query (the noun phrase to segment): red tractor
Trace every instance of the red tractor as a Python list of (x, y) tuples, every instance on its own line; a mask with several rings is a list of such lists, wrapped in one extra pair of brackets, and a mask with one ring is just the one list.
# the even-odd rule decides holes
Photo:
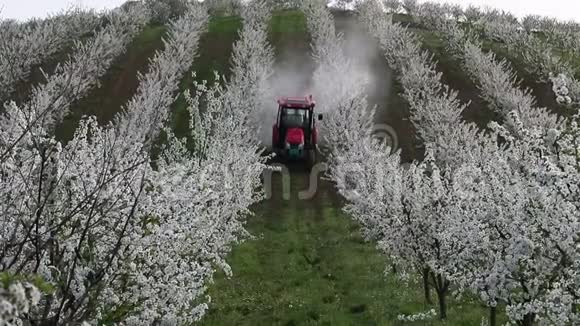
[[(315, 104), (311, 95), (307, 97), (285, 97), (277, 99), (278, 105), (278, 112), (276, 121), (273, 126), (272, 139), (272, 147), (277, 154), (285, 158), (293, 160), (303, 159), (307, 159), (311, 162), (316, 162), (317, 138), (316, 119), (314, 119), (314, 110)], [(322, 120), (322, 115), (318, 114), (318, 120)]]

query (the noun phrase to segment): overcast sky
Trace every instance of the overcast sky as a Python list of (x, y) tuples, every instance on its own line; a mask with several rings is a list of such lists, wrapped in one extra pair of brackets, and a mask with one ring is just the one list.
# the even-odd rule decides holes
[[(557, 17), (564, 20), (572, 19), (580, 23), (580, 0), (433, 0), (437, 2), (447, 2), (458, 3), (465, 6), (469, 4), (474, 4), (478, 6), (488, 6), (506, 10), (511, 12), (519, 16), (523, 16), (527, 14), (539, 14), (545, 16)], [(99, 9), (116, 7), (125, 2), (125, 0), (0, 0), (1, 17), (6, 18), (24, 19), (32, 17), (43, 17), (50, 13), (54, 13), (71, 5), (82, 5), (86, 7)]]
[(120, 6), (126, 0), (0, 0), (0, 10), (2, 11), (0, 14), (2, 18), (11, 18), (21, 20), (33, 17), (44, 17), (51, 13), (55, 13), (63, 9), (68, 8), (73, 5), (80, 5), (84, 7), (99, 9), (112, 8)]
[(574, 20), (580, 23), (580, 0), (449, 0), (451, 1), (434, 0), (434, 2), (447, 3), (457, 3), (466, 6), (470, 4), (473, 4), (479, 7), (483, 7), (487, 6), (505, 10), (511, 12), (517, 16), (522, 17), (528, 14), (535, 14), (552, 17), (556, 17), (562, 20)]

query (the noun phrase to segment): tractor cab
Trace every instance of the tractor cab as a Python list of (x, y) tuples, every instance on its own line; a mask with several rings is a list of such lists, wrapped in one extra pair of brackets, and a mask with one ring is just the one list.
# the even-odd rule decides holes
[[(272, 141), (272, 147), (277, 154), (290, 159), (302, 159), (307, 158), (315, 160), (317, 137), (316, 119), (314, 117), (314, 111), (315, 103), (311, 96), (306, 97), (285, 97), (278, 99), (278, 112), (276, 121), (273, 126)], [(322, 115), (318, 115), (318, 120), (322, 120)]]

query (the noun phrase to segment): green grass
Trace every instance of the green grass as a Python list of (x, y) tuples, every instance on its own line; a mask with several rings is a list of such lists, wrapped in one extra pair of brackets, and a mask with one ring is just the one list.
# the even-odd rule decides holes
[[(192, 87), (194, 80), (199, 82), (205, 80), (210, 81), (214, 81), (214, 71), (227, 77), (229, 76), (230, 59), (234, 43), (238, 38), (238, 31), (242, 25), (242, 21), (240, 17), (232, 16), (214, 16), (210, 20), (207, 32), (201, 37), (199, 46), (198, 54), (190, 70), (183, 78), (180, 84), (180, 94), (176, 101), (172, 104), (172, 124), (175, 134), (179, 137), (183, 137), (188, 134), (189, 122), (189, 116), (187, 110), (187, 103), (182, 93), (186, 90)], [(193, 75), (194, 71), (196, 75), (194, 79)]]
[(220, 275), (210, 293), (215, 304), (203, 324), (210, 325), (292, 325), (318, 323), (322, 324), (343, 325), (347, 322), (368, 324), (376, 313), (382, 311), (379, 302), (386, 302), (390, 294), (380, 289), (384, 287), (381, 274), (386, 262), (372, 247), (363, 243), (357, 235), (356, 227), (330, 205), (319, 210), (299, 209), (296, 202), (289, 202), (268, 213), (258, 211), (256, 217), (252, 218), (248, 227), (253, 234), (260, 235), (260, 240), (249, 241), (236, 248), (231, 256), (230, 262), (233, 267), (234, 278), (229, 280)]
[[(330, 184), (322, 183), (316, 198), (310, 201), (301, 201), (296, 198), (296, 190), (305, 188), (307, 175), (293, 170), (292, 179), (293, 198), (288, 202), (275, 197), (256, 206), (254, 210), (256, 216), (249, 218), (248, 229), (257, 239), (248, 241), (236, 247), (227, 260), (232, 267), (234, 276), (229, 279), (219, 272), (209, 292), (212, 299), (211, 309), (201, 324), (210, 325), (399, 325), (398, 315), (404, 313), (411, 314), (431, 309), (423, 303), (421, 286), (417, 285), (404, 286), (393, 274), (384, 274), (388, 261), (373, 246), (362, 239), (357, 224), (340, 210), (341, 204)], [(450, 299), (449, 319), (444, 323), (439, 321), (406, 323), (410, 325), (477, 325), (487, 311), (472, 300), (465, 299), (459, 302)]]
[(308, 33), (307, 29), (306, 18), (300, 11), (296, 10), (285, 10), (273, 13), (270, 23), (269, 29), (272, 41), (279, 41), (284, 38), (284, 34), (294, 34), (292, 33), (306, 34)]

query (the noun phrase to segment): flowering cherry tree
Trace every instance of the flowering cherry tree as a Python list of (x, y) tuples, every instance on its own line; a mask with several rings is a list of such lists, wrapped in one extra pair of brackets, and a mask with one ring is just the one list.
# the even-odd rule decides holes
[(533, 33), (542, 33), (548, 43), (562, 51), (562, 54), (572, 59), (578, 57), (578, 51), (580, 48), (580, 41), (578, 37), (580, 34), (580, 25), (576, 22), (572, 21), (562, 22), (552, 18), (531, 15), (523, 18), (522, 24), (527, 31)]
[(415, 35), (399, 24), (392, 23), (390, 16), (385, 15), (376, 1), (367, 1), (359, 10), (360, 19), (370, 33), (376, 37), (389, 65), (398, 72), (398, 78), (404, 89), (402, 96), (406, 99), (410, 107), (411, 120), (416, 128), (419, 137), (425, 144), (429, 143), (433, 145), (432, 149), (437, 160), (448, 165), (461, 164), (463, 157), (462, 152), (476, 148), (482, 138), (478, 134), (477, 128), (472, 124), (464, 123), (461, 119), (461, 112), (467, 107), (457, 99), (457, 93), (441, 83), (441, 73), (437, 72), (428, 52), (421, 50), (419, 41)]
[(314, 59), (317, 64), (313, 78), (313, 88), (326, 115), (322, 131), (327, 148), (328, 175), (336, 185), (337, 191), (350, 202), (343, 209), (361, 224), (363, 234), (367, 240), (376, 241), (381, 239), (384, 231), (381, 227), (381, 207), (376, 204), (385, 203), (383, 198), (392, 198), (391, 188), (383, 188), (383, 183), (376, 183), (376, 178), (389, 178), (391, 170), (398, 171), (399, 165), (399, 155), (390, 155), (390, 149), (383, 144), (372, 140), (372, 127), (374, 110), (368, 107), (365, 94), (368, 80), (355, 69), (353, 63), (344, 53), (342, 35), (336, 33), (332, 16), (321, 1), (303, 6), (313, 41), (311, 45)]
[(400, 0), (384, 0), (383, 3), (384, 8), (389, 12), (394, 14), (401, 13), (399, 12), (403, 9), (402, 6), (402, 2), (401, 4)]
[[(344, 70), (349, 71), (350, 62), (343, 53), (340, 42), (341, 38), (336, 36), (332, 22), (323, 9), (318, 9), (311, 5), (306, 13), (313, 36), (313, 47), (315, 59), (320, 63), (314, 77), (315, 88), (317, 78), (330, 78), (334, 81), (331, 94), (338, 94), (338, 100), (329, 96), (324, 105), (331, 110), (325, 124), (325, 137), (331, 139), (329, 161), (331, 167), (329, 175), (336, 182), (338, 190), (350, 203), (344, 209), (363, 225), (363, 231), (367, 239), (378, 241), (381, 248), (393, 257), (403, 257), (405, 250), (412, 250), (404, 244), (418, 243), (426, 237), (434, 237), (437, 229), (432, 227), (421, 239), (414, 241), (400, 237), (400, 241), (395, 242), (396, 233), (401, 234), (400, 229), (390, 227), (388, 223), (395, 220), (389, 212), (401, 206), (399, 198), (403, 192), (401, 182), (403, 170), (400, 168), (398, 154), (390, 156), (389, 149), (382, 144), (373, 141), (371, 136), (372, 118), (372, 110), (368, 109), (364, 94), (365, 79), (361, 77), (360, 82), (343, 81), (343, 75), (353, 78), (357, 74), (344, 74)], [(433, 268), (434, 273), (424, 276), (429, 278), (433, 277), (442, 301), (442, 316), (445, 317), (445, 296), (448, 290), (449, 282), (442, 274)], [(382, 24), (382, 18), (373, 15), (382, 15), (377, 3), (374, 11), (367, 7), (365, 13), (370, 15), (373, 24)], [(427, 261), (418, 258), (410, 260), (409, 265), (424, 268), (428, 267)], [(422, 215), (425, 220), (434, 212), (426, 203)], [(372, 30), (381, 31), (389, 27), (385, 24), (378, 27)], [(395, 49), (395, 56), (404, 55), (401, 50)], [(401, 39), (401, 35), (393, 34), (393, 39)], [(439, 220), (434, 220), (433, 225), (440, 225)], [(398, 248), (395, 243), (402, 244)], [(418, 212), (413, 217), (419, 217)], [(326, 61), (329, 56), (332, 60)]]
[[(456, 257), (465, 263), (458, 265), (452, 279), (474, 289), (490, 306), (500, 302), (506, 303), (508, 316), (519, 324), (530, 325), (536, 321), (552, 324), (574, 324), (578, 317), (574, 310), (577, 300), (577, 279), (577, 273), (568, 270), (575, 267), (570, 258), (578, 254), (577, 180), (579, 172), (567, 168), (562, 153), (554, 154), (550, 147), (562, 142), (554, 131), (546, 137), (540, 128), (526, 128), (514, 111), (511, 118), (520, 129), (511, 132), (496, 123), (491, 126), (510, 146), (490, 155), (487, 161), (482, 161), (469, 167), (470, 178), (464, 178), (461, 189), (467, 190), (466, 215), (448, 220), (459, 227), (468, 222), (472, 228), (464, 253)], [(472, 252), (482, 252), (479, 256)]]
[(479, 25), (486, 36), (503, 42), (507, 47), (509, 51), (515, 55), (517, 59), (524, 63), (525, 67), (530, 73), (535, 74), (540, 82), (551, 82), (558, 102), (564, 104), (578, 103), (580, 98), (580, 82), (573, 77), (575, 75), (570, 62), (566, 58), (557, 55), (553, 46), (533, 33), (527, 33), (519, 23), (510, 19), (506, 19), (506, 15), (493, 15), (487, 14), (479, 21)]
[(240, 39), (235, 45), (231, 80), (221, 87), (222, 78), (217, 76), (215, 83), (209, 86), (204, 82), (194, 84), (193, 94), (186, 93), (190, 118), (190, 136), (179, 140), (167, 129), (168, 141), (148, 178), (142, 206), (143, 214), (156, 217), (146, 227), (145, 236), (134, 241), (130, 260), (136, 263), (129, 266), (135, 282), (124, 298), (141, 306), (139, 313), (129, 318), (127, 323), (148, 325), (157, 320), (177, 325), (201, 319), (207, 309), (206, 284), (211, 281), (216, 265), (231, 276), (231, 269), (225, 259), (232, 245), (247, 238), (249, 234), (243, 227), (245, 219), (250, 213), (248, 207), (263, 197), (258, 191), (265, 158), (255, 137), (254, 111), (248, 110), (247, 93), (256, 94), (259, 103), (268, 90), (264, 82), (272, 68), (271, 52), (265, 37), (266, 26), (264, 22), (270, 14), (265, 2), (255, 1), (244, 9), (244, 25)]
[[(127, 272), (133, 266), (129, 258), (134, 253), (129, 245), (146, 235), (143, 225), (151, 213), (142, 217), (139, 203), (143, 193), (149, 164), (150, 141), (156, 134), (152, 127), (144, 134), (141, 129), (130, 129), (125, 121), (139, 121), (133, 115), (150, 114), (150, 123), (159, 127), (159, 111), (168, 110), (181, 75), (191, 63), (204, 22), (204, 12), (198, 5), (189, 9), (182, 19), (172, 24), (163, 54), (158, 54), (152, 62), (149, 73), (141, 79), (142, 89), (134, 103), (142, 101), (144, 113), (133, 109), (116, 119), (115, 124), (103, 127), (98, 125), (94, 116), (81, 121), (72, 140), (64, 145), (53, 138), (50, 128), (55, 125), (70, 102), (85, 93), (128, 40), (126, 35), (137, 26), (142, 25), (144, 16), (134, 15), (116, 18), (91, 42), (79, 49), (78, 58), (65, 66), (56, 76), (34, 93), (31, 102), (25, 105), (30, 110), (21, 110), (14, 104), (7, 106), (7, 115), (3, 117), (0, 137), (2, 182), (1, 192), (3, 217), (1, 239), (0, 265), (3, 271), (28, 274), (38, 274), (55, 289), (43, 296), (38, 307), (30, 313), (28, 318), (59, 324), (89, 320), (97, 321), (109, 318), (108, 314), (127, 304), (124, 297), (131, 285), (131, 277)], [(62, 85), (61, 79), (70, 80), (72, 91)], [(81, 69), (81, 59), (90, 60), (83, 63), (92, 69)], [(37, 112), (45, 112), (53, 118), (47, 119)], [(145, 309), (137, 305), (134, 310)]]
[[(18, 106), (13, 101), (6, 104), (7, 113), (19, 111), (16, 115), (21, 115), (25, 127), (21, 136), (36, 128), (40, 128), (50, 133), (62, 120), (67, 114), (70, 103), (82, 97), (93, 87), (97, 85), (100, 77), (105, 74), (115, 58), (124, 52), (127, 45), (140, 29), (148, 22), (147, 13), (141, 6), (134, 6), (130, 11), (113, 14), (110, 18), (111, 22), (91, 39), (84, 43), (77, 43), (74, 52), (69, 61), (59, 66), (53, 75), (47, 78), (47, 82), (34, 89), (29, 101)], [(0, 154), (0, 160), (4, 159), (7, 154), (4, 150)]]
[[(151, 62), (148, 73), (140, 77), (140, 85), (135, 95), (122, 112), (108, 126), (99, 126), (93, 117), (82, 119), (72, 141), (63, 146), (49, 135), (50, 123), (29, 126), (26, 115), (14, 105), (8, 106), (10, 115), (3, 121), (7, 128), (1, 139), (6, 143), (7, 160), (3, 165), (3, 177), (12, 178), (5, 189), (7, 224), (14, 226), (26, 221), (21, 228), (3, 230), (3, 269), (20, 273), (38, 273), (57, 290), (42, 298), (39, 309), (33, 312), (36, 318), (59, 323), (86, 320), (97, 322), (114, 318), (133, 325), (149, 325), (155, 323), (182, 324), (198, 320), (207, 308), (205, 289), (213, 274), (216, 265), (231, 273), (224, 258), (232, 244), (249, 236), (243, 227), (243, 218), (249, 214), (248, 207), (261, 198), (259, 183), (265, 159), (251, 132), (255, 129), (244, 91), (259, 95), (268, 93), (265, 82), (272, 65), (271, 52), (264, 36), (269, 12), (263, 2), (252, 2), (246, 10), (244, 30), (234, 52), (234, 75), (225, 87), (217, 83), (209, 87), (205, 83), (195, 84), (195, 95), (186, 94), (191, 118), (191, 136), (185, 139), (176, 139), (169, 129), (165, 129), (166, 141), (157, 160), (151, 161), (151, 150), (169, 116), (169, 108), (182, 75), (191, 65), (200, 35), (207, 23), (207, 14), (201, 5), (191, 5), (181, 18), (171, 24), (163, 53), (159, 52)], [(34, 214), (18, 205), (23, 199), (43, 206)], [(46, 148), (37, 149), (35, 140), (41, 140)], [(37, 199), (29, 189), (39, 189)], [(59, 256), (51, 255), (54, 250), (62, 251)], [(248, 75), (244, 66), (254, 73)], [(23, 167), (22, 159), (29, 160)], [(256, 48), (267, 49), (260, 53)]]
[[(503, 110), (507, 128), (496, 124), (491, 125), (497, 136), (508, 141), (510, 145), (500, 147), (479, 134), (475, 146), (469, 147), (469, 156), (456, 152), (463, 159), (450, 166), (436, 151), (430, 168), (418, 174), (418, 179), (434, 177), (433, 171), (439, 171), (440, 181), (424, 189), (433, 190), (442, 187), (436, 194), (447, 194), (430, 204), (419, 206), (428, 208), (429, 220), (438, 220), (439, 232), (426, 232), (443, 247), (437, 251), (441, 256), (436, 259), (425, 259), (430, 270), (463, 288), (470, 288), (479, 293), (487, 304), (493, 307), (500, 301), (506, 304), (509, 318), (526, 326), (538, 320), (548, 320), (553, 323), (567, 323), (576, 321), (574, 308), (577, 297), (574, 285), (577, 278), (576, 273), (568, 271), (575, 264), (568, 258), (577, 252), (577, 215), (573, 214), (578, 204), (575, 181), (578, 171), (570, 167), (576, 162), (574, 133), (564, 131), (576, 129), (573, 121), (567, 123), (567, 129), (556, 123), (555, 117), (547, 115), (548, 125), (544, 119), (520, 118), (518, 106), (508, 106), (517, 96), (507, 87), (501, 92), (485, 85), (499, 84), (503, 81), (510, 81), (510, 75), (491, 60), (474, 60), (472, 52), (464, 51), (473, 57), (463, 59), (472, 63), (465, 69), (481, 78), (476, 81), (484, 85), (481, 91), (499, 102), (497, 108)], [(414, 50), (399, 53), (396, 46), (411, 50), (403, 33), (394, 33), (392, 29), (384, 38), (392, 37), (398, 41), (386, 51), (394, 66), (412, 63), (418, 52)], [(451, 46), (465, 45), (461, 31), (450, 29), (445, 32)], [(413, 78), (421, 74), (408, 74), (415, 83), (402, 81), (403, 87), (411, 89), (425, 83)], [(423, 22), (444, 22), (439, 15), (421, 17)], [(428, 248), (415, 245), (422, 257), (430, 257)], [(424, 226), (418, 227), (409, 222), (413, 234), (430, 229)], [(385, 217), (385, 221), (399, 220), (396, 209)], [(569, 233), (562, 233), (560, 229), (550, 229), (549, 225), (565, 225)], [(485, 189), (491, 189), (498, 195), (492, 199), (486, 198)], [(392, 245), (397, 241), (384, 241), (387, 251), (397, 247)], [(428, 192), (420, 195), (413, 203), (429, 198)], [(404, 244), (415, 244), (412, 236), (406, 235)], [(414, 192), (412, 188), (401, 192), (407, 197)], [(567, 249), (553, 247), (557, 244), (568, 243)], [(453, 148), (458, 142), (445, 142), (447, 148)], [(427, 98), (440, 95), (423, 91)], [(530, 205), (549, 199), (550, 204)], [(422, 239), (419, 244), (429, 244), (428, 240)], [(372, 25), (374, 30), (386, 30)], [(554, 300), (559, 294), (563, 300)], [(529, 95), (519, 93), (523, 99)], [(421, 97), (411, 97), (409, 101), (415, 100)], [(499, 171), (505, 171), (503, 175), (498, 177)], [(434, 283), (438, 291), (441, 284)], [(417, 126), (421, 132), (421, 120)], [(367, 20), (372, 21), (367, 11)], [(429, 147), (442, 146), (436, 143)], [(392, 208), (397, 206), (387, 201)], [(445, 252), (454, 254), (441, 255)]]
[(39, 302), (41, 294), (35, 286), (27, 282), (15, 281), (17, 282), (9, 282), (10, 284), (6, 287), (0, 287), (0, 324), (8, 326), (19, 325), (22, 318), (29, 313), (31, 309), (35, 307)]
[(436, 4), (426, 3), (421, 8), (418, 18), (422, 23), (432, 29), (439, 31), (446, 40), (450, 51), (462, 64), (467, 73), (478, 87), (484, 100), (509, 123), (510, 112), (515, 111), (526, 126), (543, 126), (547, 129), (556, 128), (559, 124), (558, 117), (550, 113), (547, 109), (535, 107), (535, 100), (530, 91), (521, 89), (514, 73), (505, 60), (497, 61), (493, 52), (486, 53), (481, 49), (480, 44), (471, 34), (464, 32), (456, 22), (440, 18), (444, 10)]
[(307, 24), (312, 36), (312, 54), (317, 65), (313, 76), (312, 87), (317, 96), (317, 103), (325, 115), (325, 119), (321, 124), (322, 141), (328, 146), (328, 159), (330, 171), (336, 169), (333, 179), (341, 174), (340, 170), (348, 164), (352, 150), (364, 143), (368, 143), (371, 135), (374, 112), (368, 105), (366, 98), (366, 93), (369, 82), (368, 78), (356, 67), (354, 62), (345, 54), (343, 36), (335, 31), (334, 19), (322, 0), (313, 2), (304, 2), (302, 7), (307, 19)]
[[(243, 227), (246, 216), (250, 214), (248, 207), (262, 198), (261, 192), (256, 191), (260, 185), (260, 176), (265, 166), (260, 145), (253, 134), (253, 124), (240, 123), (237, 116), (230, 114), (228, 106), (232, 95), (217, 83), (208, 88), (205, 84), (195, 85), (195, 97), (187, 96), (192, 122), (191, 143), (186, 139), (177, 139), (172, 136), (158, 163), (158, 169), (152, 172), (150, 179), (152, 187), (146, 194), (145, 210), (157, 215), (160, 221), (148, 227), (152, 233), (139, 240), (140, 249), (135, 251), (136, 261), (141, 261), (152, 269), (134, 268), (137, 278), (130, 299), (136, 302), (142, 301), (145, 308), (138, 318), (140, 324), (149, 324), (154, 316), (172, 323), (180, 324), (197, 320), (203, 316), (207, 307), (204, 296), (207, 282), (211, 279), (217, 265), (231, 276), (231, 269), (224, 259), (232, 245), (250, 236)], [(197, 304), (190, 309), (192, 298)], [(187, 151), (188, 145), (194, 148), (193, 152)], [(183, 314), (184, 308), (189, 313)], [(200, 104), (203, 100), (203, 110)]]
[(240, 10), (245, 23), (239, 33), (239, 39), (234, 45), (232, 56), (231, 78), (226, 86), (228, 91), (232, 94), (227, 100), (235, 101), (226, 106), (231, 108), (231, 114), (239, 116), (240, 121), (250, 119), (256, 134), (262, 134), (261, 139), (266, 139), (270, 129), (262, 129), (263, 121), (271, 119), (270, 103), (273, 96), (270, 78), (273, 74), (274, 52), (268, 41), (268, 26), (271, 16), (272, 4), (267, 1), (260, 0), (250, 2)]
[[(535, 16), (524, 17), (521, 22), (514, 16), (508, 12), (492, 9), (482, 10), (471, 5), (461, 14), (459, 10), (450, 5), (426, 2), (421, 4), (414, 13), (414, 18), (419, 20), (430, 28), (434, 28), (434, 23), (439, 23), (444, 18), (452, 17), (456, 21), (460, 21), (465, 17), (471, 28), (483, 33), (486, 37), (504, 44), (510, 52), (510, 56), (522, 62), (530, 73), (536, 75), (540, 82), (551, 83), (558, 103), (566, 105), (575, 104), (578, 100), (580, 85), (574, 77), (574, 69), (571, 63), (575, 54), (569, 50), (574, 48), (577, 30), (574, 23), (559, 23), (552, 19)], [(536, 35), (540, 30), (544, 37)], [(563, 50), (553, 51), (557, 48)]]
[(414, 13), (418, 6), (417, 0), (402, 0), (402, 6), (405, 11), (407, 14), (411, 15)]
[(0, 22), (1, 35), (0, 40), (0, 103), (8, 100), (18, 82), (26, 79), (30, 73), (32, 67), (41, 63), (63, 49), (68, 44), (79, 41), (80, 37), (94, 31), (103, 20), (95, 12), (78, 9), (74, 9), (67, 12), (42, 20), (35, 20), (20, 24), (10, 21)]
[(312, 37), (312, 41), (311, 45), (313, 58), (317, 64), (313, 77), (313, 88), (316, 92), (317, 96), (317, 101), (321, 103), (321, 109), (332, 110), (345, 100), (364, 91), (368, 83), (366, 77), (356, 70), (352, 61), (344, 52), (344, 44), (343, 35), (336, 32), (333, 18), (331, 13), (326, 6), (324, 1), (305, 1), (302, 7), (307, 20), (307, 25)]

